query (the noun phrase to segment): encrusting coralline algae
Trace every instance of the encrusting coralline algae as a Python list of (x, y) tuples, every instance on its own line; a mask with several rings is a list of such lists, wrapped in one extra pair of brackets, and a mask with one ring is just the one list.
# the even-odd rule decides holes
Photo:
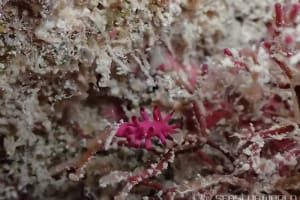
[(20, 0), (0, 0), (0, 199), (186, 199), (216, 198), (219, 194), (242, 195), (283, 195), (295, 198), (300, 195), (300, 139), (299, 135), (300, 115), (299, 107), (300, 91), (299, 71), (300, 39), (300, 3), (295, 0), (254, 0), (250, 1), (236, 0)]

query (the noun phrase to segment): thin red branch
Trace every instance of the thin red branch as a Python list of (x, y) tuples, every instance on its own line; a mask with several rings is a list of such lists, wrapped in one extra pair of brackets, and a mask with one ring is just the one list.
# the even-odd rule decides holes
[(159, 162), (151, 165), (151, 168), (145, 169), (140, 173), (139, 174), (130, 176), (127, 180), (127, 183), (123, 189), (120, 193), (116, 198), (125, 198), (135, 185), (136, 185), (143, 182), (145, 180), (157, 175), (161, 174), (163, 170), (167, 169), (168, 165), (174, 161), (174, 151), (170, 150), (161, 156), (163, 159)]
[(199, 158), (205, 163), (209, 165), (215, 172), (221, 174), (219, 173), (223, 173), (221, 171), (217, 169), (217, 164), (209, 157), (203, 152), (200, 150), (199, 149), (196, 153)]
[(281, 27), (282, 26), (284, 22), (283, 21), (283, 11), (282, 7), (280, 3), (276, 3), (275, 6), (275, 22), (277, 27)]
[(276, 58), (272, 58), (277, 65), (278, 63), (278, 65), (282, 71), (286, 74), (289, 79), (292, 79), (293, 78), (293, 74), (291, 70), (284, 62), (280, 61)]
[(87, 149), (87, 151), (74, 163), (70, 166), (68, 167), (72, 167), (76, 170), (74, 171), (76, 172), (69, 174), (69, 178), (75, 181), (78, 181), (83, 175), (84, 174), (84, 170), (86, 166), (92, 157), (93, 156), (98, 152), (104, 150), (105, 142), (109, 135), (110, 135), (111, 129), (107, 127), (104, 131), (98, 134), (97, 137), (88, 142)]
[(259, 135), (265, 138), (266, 137), (268, 137), (272, 135), (276, 135), (290, 132), (294, 130), (296, 128), (292, 125), (288, 125), (288, 126), (281, 127), (273, 130), (270, 130), (259, 132)]
[(158, 191), (163, 190), (163, 185), (157, 182), (152, 181), (148, 179), (146, 179), (142, 181), (142, 185), (143, 184), (154, 189)]
[(221, 148), (220, 147), (220, 146), (209, 140), (208, 140), (206, 144), (207, 144), (211, 147), (215, 149), (216, 149), (222, 153), (232, 162), (234, 162), (235, 158), (230, 155), (230, 153), (225, 151)]
[(192, 101), (193, 111), (194, 109), (195, 116), (200, 126), (200, 128), (199, 126), (202, 136), (207, 136), (207, 132), (206, 130), (207, 128), (206, 121), (205, 117), (201, 111), (196, 101)]

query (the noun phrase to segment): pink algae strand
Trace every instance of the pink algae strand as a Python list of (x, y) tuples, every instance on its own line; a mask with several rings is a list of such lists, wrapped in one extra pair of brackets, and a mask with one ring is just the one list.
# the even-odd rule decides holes
[(227, 48), (226, 47), (223, 51), (225, 56), (226, 55), (232, 57), (233, 55), (231, 51)]
[(283, 24), (283, 12), (282, 7), (280, 3), (276, 3), (275, 6), (275, 22), (278, 27), (282, 26)]

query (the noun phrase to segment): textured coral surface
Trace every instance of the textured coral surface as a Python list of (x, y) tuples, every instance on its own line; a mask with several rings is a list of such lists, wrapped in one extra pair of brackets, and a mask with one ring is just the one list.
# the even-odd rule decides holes
[(293, 199), (300, 198), (300, 114), (299, 110), (300, 92), (300, 3), (296, 0), (104, 0), (0, 0), (0, 200), (62, 199), (66, 200), (127, 199), (204, 199), (214, 199), (221, 194), (244, 195), (284, 195)]

